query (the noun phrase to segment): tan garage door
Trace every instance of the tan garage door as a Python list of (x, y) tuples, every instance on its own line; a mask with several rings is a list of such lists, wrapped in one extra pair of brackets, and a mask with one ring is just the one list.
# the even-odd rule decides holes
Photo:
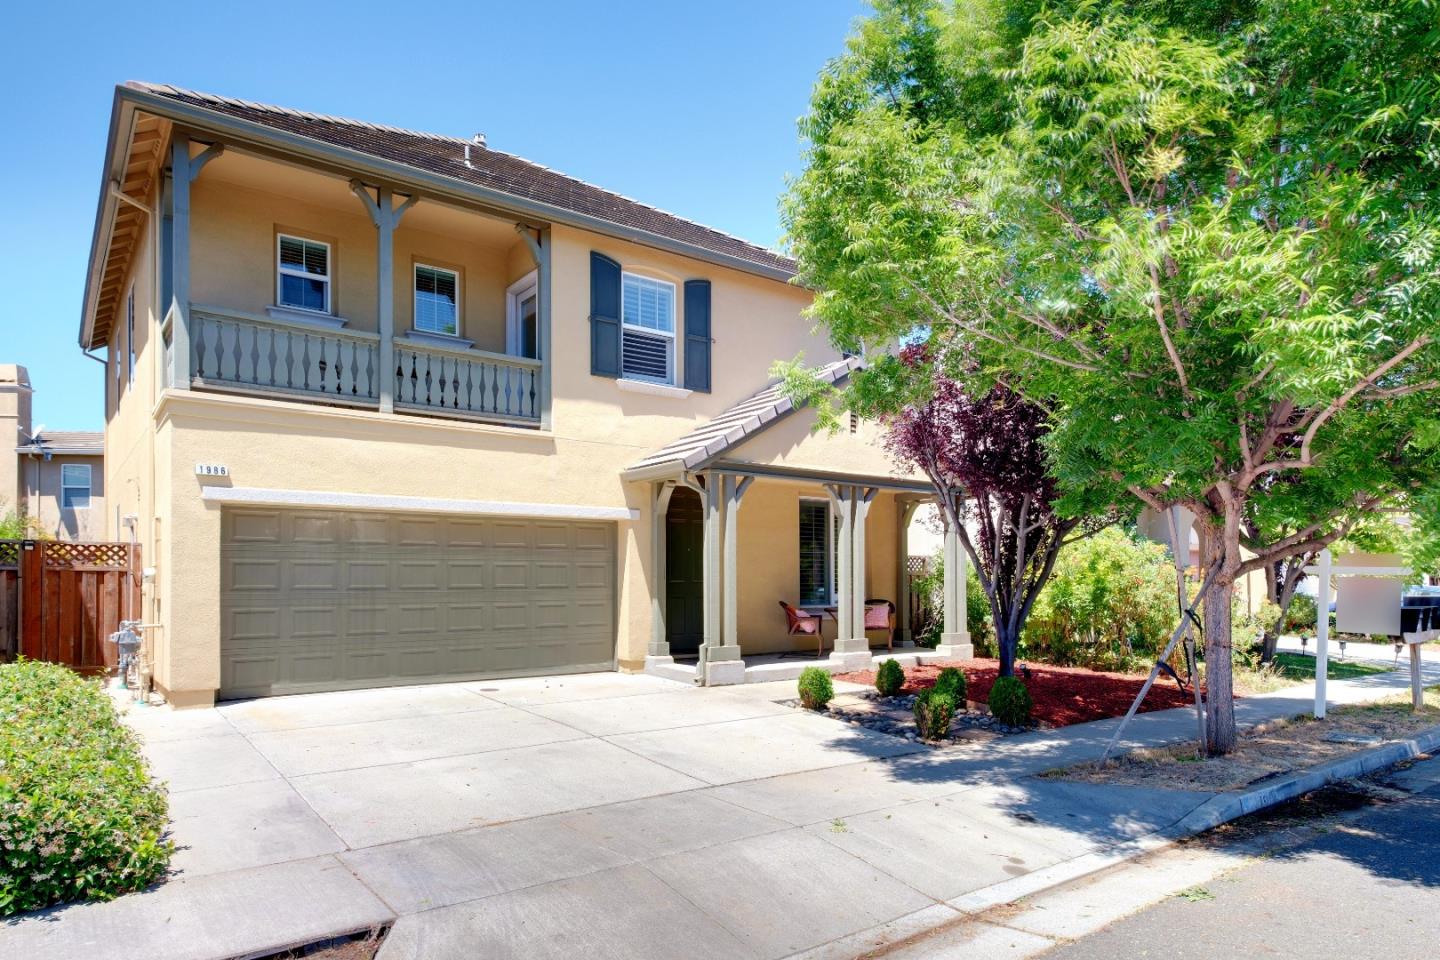
[(225, 508), (222, 519), (222, 699), (456, 679), (567, 673), (613, 668), (615, 643), (615, 528), (607, 523), (389, 514), (284, 508)]

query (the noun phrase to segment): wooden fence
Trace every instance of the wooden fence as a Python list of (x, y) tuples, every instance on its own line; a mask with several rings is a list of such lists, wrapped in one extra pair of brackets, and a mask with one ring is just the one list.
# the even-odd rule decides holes
[(56, 541), (0, 540), (0, 658), (12, 660), (17, 653), (28, 658), (61, 663), (82, 671), (100, 671), (115, 667), (117, 651), (106, 640), (124, 618), (139, 618), (141, 599), (138, 548), (126, 543), (77, 543)]

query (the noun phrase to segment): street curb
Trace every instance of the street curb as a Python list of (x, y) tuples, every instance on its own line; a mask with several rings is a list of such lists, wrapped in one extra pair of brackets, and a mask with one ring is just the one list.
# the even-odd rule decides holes
[(1288, 801), (1336, 781), (1365, 775), (1440, 748), (1440, 725), (1422, 732), (1411, 739), (1387, 744), (1284, 777), (1243, 793), (1213, 797), (1162, 832), (1164, 836), (1176, 840), (1204, 832), (1230, 821)]
[(1179, 840), (1205, 832), (1230, 821), (1285, 802), (1336, 781), (1362, 776), (1440, 749), (1440, 726), (1433, 727), (1407, 740), (1386, 744), (1271, 782), (1245, 793), (1216, 797), (1201, 804), (1171, 826), (1004, 881), (971, 892), (791, 955), (789, 960), (848, 960), (859, 954), (891, 948), (903, 942), (919, 939), (964, 917), (976, 918), (991, 909), (1095, 875), (1121, 864), (1174, 845)]

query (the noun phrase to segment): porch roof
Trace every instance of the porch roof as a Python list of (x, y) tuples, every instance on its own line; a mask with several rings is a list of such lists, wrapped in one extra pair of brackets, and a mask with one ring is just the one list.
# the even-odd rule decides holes
[[(793, 401), (782, 392), (780, 383), (776, 382), (734, 405), (688, 433), (670, 442), (629, 467), (624, 474), (626, 480), (640, 480), (681, 471), (692, 471), (700, 469), (775, 422), (797, 410)], [(860, 359), (852, 357), (838, 360), (820, 368), (817, 373), (822, 382), (833, 385), (841, 382), (862, 365)]]
[[(764, 430), (795, 413), (799, 408), (783, 392), (779, 383), (773, 383), (650, 454), (626, 469), (622, 478), (632, 482), (673, 478), (704, 470), (799, 482), (855, 484), (918, 493), (928, 493), (932, 490), (928, 482), (881, 474), (859, 474), (826, 469), (752, 462), (733, 456), (738, 448)], [(863, 364), (860, 358), (839, 359), (818, 369), (817, 374), (822, 381), (832, 385), (840, 383)]]

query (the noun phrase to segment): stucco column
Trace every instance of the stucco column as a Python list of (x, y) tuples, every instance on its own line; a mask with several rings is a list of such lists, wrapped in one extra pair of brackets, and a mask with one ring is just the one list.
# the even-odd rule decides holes
[(647, 669), (653, 663), (673, 663), (668, 640), (666, 620), (667, 556), (666, 520), (670, 500), (676, 487), (672, 481), (654, 484), (650, 497), (651, 505), (651, 572), (650, 585), (652, 621), (651, 635), (646, 658)]
[(705, 686), (744, 683), (744, 667), (738, 643), (726, 643), (726, 609), (728, 605), (726, 586), (726, 541), (737, 539), (733, 536), (727, 537), (727, 531), (733, 529), (736, 510), (734, 478), (712, 473), (704, 476), (704, 628), (702, 644), (699, 651), (698, 678)]
[(869, 645), (864, 630), (864, 517), (875, 491), (866, 492), (852, 485), (836, 485), (827, 487), (840, 518), (840, 541), (838, 549), (838, 583), (839, 595), (836, 599), (838, 626), (836, 639), (830, 660), (844, 670), (862, 669), (870, 665)]
[(940, 643), (935, 650), (935, 656), (950, 659), (968, 659), (973, 657), (974, 649), (968, 629), (966, 614), (966, 584), (968, 572), (966, 555), (957, 532), (947, 521), (945, 533), (943, 559), (944, 573), (943, 605), (944, 609), (944, 628)]
[(911, 627), (912, 613), (909, 569), (908, 532), (920, 502), (913, 499), (897, 500), (896, 575), (896, 600), (899, 622), (898, 629), (901, 647), (909, 647), (914, 645)]

